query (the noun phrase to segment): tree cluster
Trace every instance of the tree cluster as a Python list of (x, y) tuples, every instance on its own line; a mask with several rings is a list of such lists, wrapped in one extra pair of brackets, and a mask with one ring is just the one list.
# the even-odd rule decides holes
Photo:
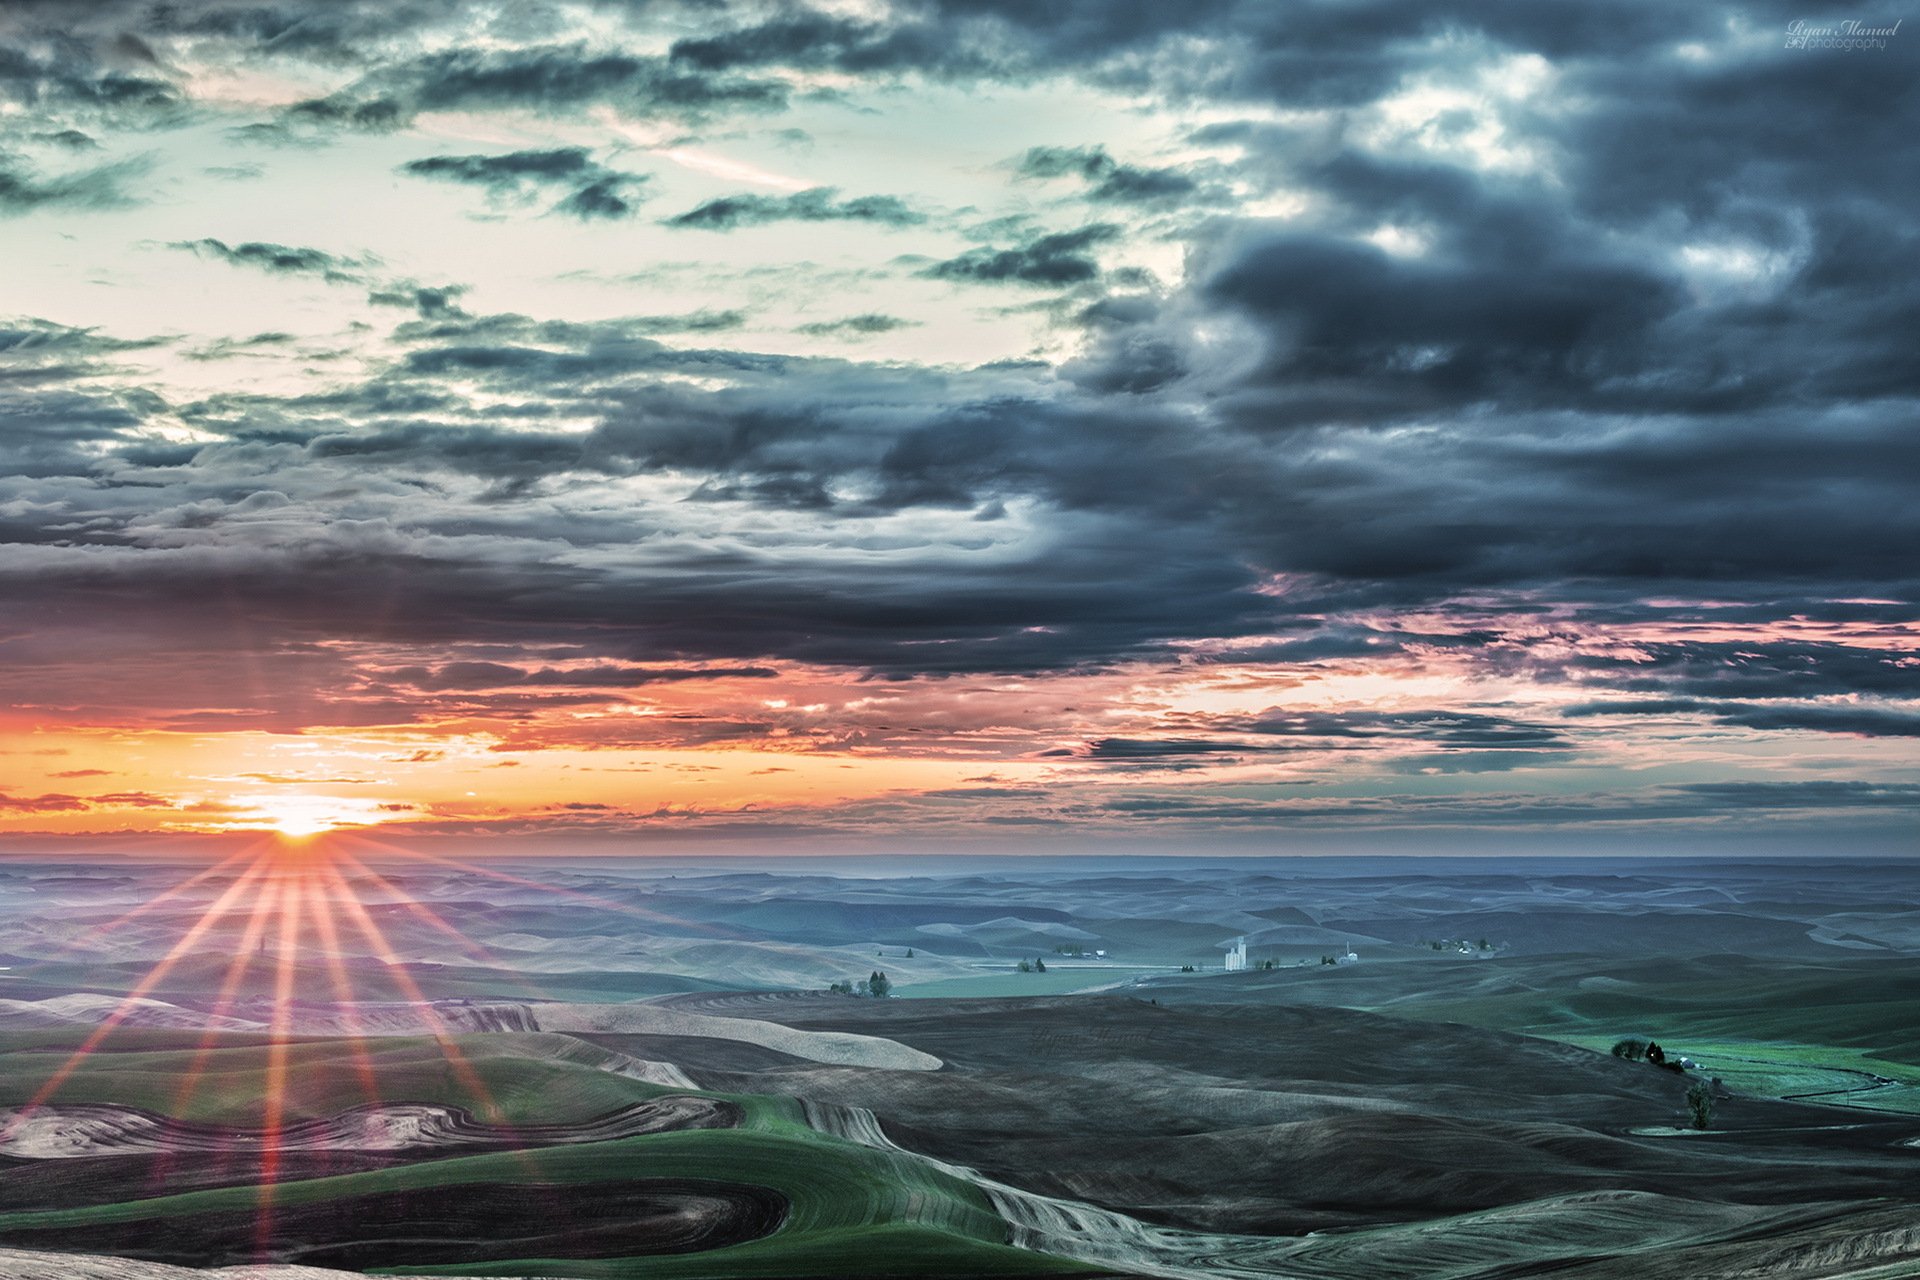
[(892, 989), (892, 983), (883, 971), (875, 970), (867, 978), (856, 983), (844, 980), (830, 984), (829, 991), (839, 994), (878, 997), (883, 998), (889, 995)]

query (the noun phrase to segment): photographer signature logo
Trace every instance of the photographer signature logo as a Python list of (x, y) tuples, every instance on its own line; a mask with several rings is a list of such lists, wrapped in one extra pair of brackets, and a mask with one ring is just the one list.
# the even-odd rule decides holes
[(1787, 24), (1784, 49), (1793, 50), (1844, 50), (1885, 49), (1888, 41), (1898, 33), (1902, 19), (1888, 26), (1878, 26), (1857, 20), (1848, 20), (1826, 25), (1795, 19)]

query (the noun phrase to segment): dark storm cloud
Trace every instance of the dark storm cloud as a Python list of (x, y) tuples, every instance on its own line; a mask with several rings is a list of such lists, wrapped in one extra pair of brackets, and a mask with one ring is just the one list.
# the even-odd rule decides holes
[(1100, 266), (1090, 252), (1091, 248), (1120, 238), (1120, 227), (1109, 223), (1097, 223), (1070, 231), (1040, 235), (1020, 245), (1005, 249), (977, 248), (924, 269), (920, 274), (932, 279), (987, 284), (1010, 283), (1056, 287), (1090, 282), (1100, 275)]
[(412, 161), (401, 166), (399, 171), (414, 176), (479, 186), (496, 198), (523, 195), (535, 188), (559, 188), (565, 191), (552, 210), (585, 220), (629, 218), (637, 209), (647, 177), (609, 169), (593, 160), (586, 148), (564, 148), (545, 150), (528, 150), (492, 155), (440, 155)]
[(840, 201), (836, 189), (822, 186), (782, 196), (747, 194), (716, 198), (664, 221), (663, 225), (676, 228), (722, 231), (783, 221), (838, 221), (861, 222), (897, 227), (915, 225), (925, 222), (927, 218), (896, 197), (885, 195), (856, 197)]
[(714, 33), (688, 37), (673, 44), (670, 56), (682, 65), (712, 72), (770, 68), (837, 71), (863, 76), (917, 73), (960, 79), (1024, 80), (1040, 73), (1062, 73), (1135, 90), (1149, 87), (1230, 102), (1274, 102), (1293, 107), (1350, 108), (1378, 99), (1415, 71), (1466, 56), (1477, 36), (1494, 48), (1539, 54), (1556, 62), (1626, 68), (1646, 77), (1672, 69), (1672, 48), (1690, 41), (1712, 44), (1736, 22), (1777, 31), (1800, 12), (1785, 4), (1704, 4), (1679, 11), (1650, 0), (1575, 0), (1547, 7), (1509, 0), (1467, 6), (1408, 0), (1367, 0), (1319, 6), (1281, 6), (1257, 0), (1210, 0), (1178, 5), (1118, 4), (1105, 0), (1070, 0), (1041, 6), (1014, 0), (931, 0), (869, 21), (793, 5)]
[[(358, 626), (351, 601), (378, 582), (396, 603), (377, 618), (387, 634), (528, 631), (584, 640), (612, 656), (711, 651), (744, 657), (777, 654), (879, 667), (1031, 670), (1110, 658), (1156, 645), (1184, 613), (1233, 632), (1264, 611), (1256, 597), (1235, 598), (1231, 584), (1247, 582), (1245, 568), (1172, 548), (1156, 567), (1136, 564), (1133, 526), (1096, 524), (1058, 546), (1021, 554), (1027, 568), (941, 563), (938, 547), (876, 562), (850, 576), (829, 549), (768, 579), (767, 561), (748, 547), (725, 554), (688, 547), (680, 567), (572, 569), (546, 563), (538, 545), (626, 545), (636, 536), (632, 518), (570, 516), (504, 507), (495, 514), (434, 500), (408, 504), (411, 531), (382, 522), (269, 549), (240, 525), (213, 507), (193, 515), (217, 546), (204, 570), (180, 556), (164, 572), (178, 580), (217, 570), (233, 594), (300, 631)], [(695, 371), (711, 358), (707, 352), (673, 352), (610, 327), (561, 327), (579, 346), (568, 355), (527, 347), (440, 347), (410, 369), (481, 377), (529, 395), (581, 397), (605, 422), (584, 437), (517, 431), (484, 421), (297, 430), (336, 415), (443, 414), (460, 402), (421, 395), (428, 383), (383, 380), (350, 399), (287, 404), (253, 398), (232, 407), (251, 439), (187, 451), (210, 498), (223, 475), (271, 465), (285, 486), (304, 467), (324, 490), (355, 474), (377, 489), (394, 477), (463, 473), (534, 486), (570, 473), (628, 475), (673, 467), (733, 477), (762, 494), (778, 481), (860, 474), (890, 502), (958, 499), (962, 486), (995, 484), (994, 475), (921, 445), (896, 452), (901, 428), (919, 422), (958, 446), (990, 421), (936, 407), (937, 381), (890, 411), (867, 405), (870, 433), (847, 435), (843, 413), (873, 391), (868, 376), (849, 370), (848, 400), (795, 403), (791, 360), (765, 366), (761, 388), (730, 393), (627, 385), (636, 372)], [(12, 599), (25, 611), (34, 592), (151, 596), (153, 609), (172, 596), (127, 563), (128, 574), (102, 562), (73, 579), (52, 571)], [(441, 518), (474, 540), (463, 549), (427, 529)], [(277, 414), (303, 446), (270, 444)], [(279, 518), (300, 530), (318, 513), (296, 507)], [(59, 454), (80, 475), (96, 465), (67, 450)], [(1120, 588), (1143, 579), (1157, 584), (1147, 599)], [(215, 405), (182, 411), (213, 427)], [(631, 619), (614, 633), (592, 620), (611, 616)], [(829, 392), (831, 376), (816, 381), (815, 396)]]
[(1681, 305), (1676, 283), (1628, 259), (1589, 255), (1535, 227), (1529, 243), (1508, 241), (1496, 256), (1460, 262), (1397, 259), (1376, 247), (1337, 236), (1287, 232), (1250, 237), (1226, 250), (1202, 286), (1208, 302), (1247, 315), (1271, 336), (1257, 378), (1272, 389), (1262, 404), (1264, 421), (1278, 427), (1301, 421), (1370, 421), (1494, 400), (1520, 410), (1535, 405), (1590, 404), (1640, 366), (1652, 327)]
[[(1823, 580), (1855, 584), (1852, 593), (1910, 599), (1911, 561), (1900, 548), (1920, 536), (1920, 513), (1898, 496), (1920, 481), (1920, 455), (1906, 444), (1890, 411), (1750, 417), (1736, 431), (1689, 420), (1473, 415), (1475, 430), (1424, 429), (1389, 435), (1295, 424), (1287, 445), (1221, 445), (1239, 461), (1212, 478), (1212, 498), (1267, 564), (1353, 584), (1352, 603), (1441, 598), (1477, 587), (1525, 587), (1584, 578), (1589, 599), (1656, 584), (1711, 593), (1804, 594)], [(1268, 409), (1258, 399), (1227, 406), (1255, 438), (1289, 424), (1295, 405)], [(1349, 402), (1328, 408), (1345, 416), (1361, 407)]]
[[(892, 374), (885, 384), (828, 362), (750, 360), (733, 353), (667, 349), (639, 335), (665, 330), (653, 321), (586, 327), (482, 316), (438, 324), (406, 367), (411, 375), (483, 378), (494, 391), (547, 399), (556, 411), (600, 420), (585, 436), (545, 436), (473, 424), (329, 431), (314, 455), (406, 467), (425, 459), (476, 475), (529, 481), (577, 470), (614, 475), (683, 468), (707, 475), (701, 496), (858, 513), (918, 506), (960, 507), (1036, 494), (1055, 506), (1158, 530), (1166, 557), (1225, 566), (1245, 547), (1275, 567), (1319, 571), (1327, 598), (1431, 599), (1472, 584), (1549, 582), (1566, 572), (1604, 569), (1621, 578), (1725, 574), (1738, 557), (1754, 576), (1796, 572), (1867, 583), (1893, 565), (1871, 560), (1876, 545), (1894, 551), (1885, 527), (1893, 493), (1908, 482), (1911, 463), (1890, 449), (1872, 477), (1857, 477), (1848, 453), (1812, 441), (1773, 464), (1763, 436), (1719, 442), (1689, 467), (1674, 439), (1624, 429), (1592, 446), (1575, 438), (1551, 449), (1495, 427), (1480, 442), (1417, 434), (1352, 455), (1338, 436), (1320, 432), (1295, 453), (1241, 446), (1232, 435), (1196, 435), (1184, 417), (1045, 404), (1019, 397), (955, 406), (952, 383)], [(1707, 476), (1765, 475), (1774, 467), (1859, 487), (1852, 503), (1786, 499), (1790, 519), (1750, 519), (1738, 494), (1716, 493)], [(448, 409), (458, 401), (422, 397), (432, 381), (384, 379), (337, 409), (380, 416), (411, 402)], [(1171, 630), (1204, 635), (1220, 620), (1263, 615), (1276, 624), (1290, 610), (1228, 594)], [(719, 371), (748, 382), (731, 390), (695, 394), (633, 378)], [(1650, 484), (1674, 492), (1651, 505), (1643, 495)], [(1248, 584), (1244, 568), (1209, 580)], [(1596, 483), (1596, 448), (1610, 480)]]
[[(104, 451), (114, 447), (132, 447), (138, 428), (153, 405), (139, 397), (90, 393), (57, 386), (33, 387), (34, 378), (0, 380), (0, 418), (7, 426), (0, 434), (0, 479), (22, 485), (33, 510), (9, 521), (12, 539), (21, 542), (87, 541), (104, 530), (76, 529), (63, 523), (55, 513), (31, 501), (39, 487), (29, 482), (56, 477), (88, 476)], [(44, 380), (56, 384), (92, 370), (78, 364), (59, 367), (63, 376)], [(3, 364), (10, 372), (29, 356), (7, 352)]]
[[(1624, 429), (1594, 444), (1573, 438), (1550, 450), (1490, 423), (1485, 441), (1415, 434), (1357, 452), (1340, 435), (1318, 432), (1299, 450), (1274, 450), (1201, 429), (1185, 414), (1003, 393), (969, 402), (967, 379), (664, 346), (642, 335), (666, 330), (657, 318), (591, 325), (528, 321), (525, 317), (444, 317), (416, 334), (423, 348), (386, 376), (330, 399), (233, 401), (231, 419), (259, 437), (279, 418), (312, 464), (351, 465), (365, 482), (465, 474), (543, 492), (566, 475), (641, 475), (677, 470), (699, 478), (701, 498), (838, 514), (827, 543), (878, 513), (916, 508), (960, 510), (1037, 498), (1056, 543), (1037, 559), (969, 567), (954, 600), (934, 606), (910, 559), (877, 578), (827, 552), (776, 588), (794, 624), (743, 624), (761, 610), (727, 597), (756, 581), (753, 553), (714, 561), (698, 606), (732, 623), (656, 618), (645, 625), (680, 653), (696, 653), (705, 635), (737, 657), (760, 635), (770, 654), (794, 644), (815, 657), (859, 664), (1055, 668), (1108, 662), (1170, 637), (1245, 634), (1334, 601), (1430, 600), (1486, 583), (1546, 584), (1607, 554), (1623, 582), (1663, 572), (1658, 556), (1692, 556), (1706, 578), (1742, 557), (1754, 576), (1804, 570), (1835, 590), (1850, 581), (1884, 591), (1893, 548), (1886, 524), (1906, 475), (1890, 451), (1869, 478), (1830, 446), (1793, 453), (1787, 470), (1831, 481), (1759, 520), (1704, 482), (1690, 498), (1652, 467), (1608, 460), (1609, 483), (1595, 484), (1591, 456), (1653, 449), (1672, 465), (1674, 442)], [(589, 545), (632, 537), (623, 521), (452, 508), (444, 526)], [(522, 591), (517, 570), (476, 561), (450, 577), (475, 593), (450, 615), (539, 628), (539, 613), (502, 605)], [(596, 572), (565, 589), (556, 630), (586, 625), (599, 609), (625, 617), (627, 592), (647, 588)], [(1765, 443), (1753, 436), (1714, 444), (1693, 474), (1768, 474)], [(1290, 642), (1297, 661), (1379, 650), (1368, 636), (1310, 633)], [(1254, 594), (1255, 564), (1322, 574), (1290, 602)], [(529, 431), (500, 420), (520, 409), (595, 421), (583, 435)], [(478, 414), (443, 379), (481, 379), (494, 404)], [(735, 385), (701, 392), (651, 379), (720, 373)], [(189, 420), (217, 430), (227, 413), (214, 403), (181, 408)], [(238, 447), (198, 451), (203, 475), (214, 476)], [(1640, 496), (1651, 483), (1677, 492), (1652, 505)], [(1861, 485), (1849, 503), (1827, 502), (1827, 491)], [(693, 610), (693, 579), (671, 588)], [(434, 572), (396, 560), (382, 573)]]
[(1085, 182), (1087, 198), (1098, 201), (1148, 204), (1176, 202), (1196, 194), (1200, 186), (1192, 177), (1174, 168), (1144, 168), (1117, 163), (1101, 146), (1073, 148), (1042, 147), (1029, 149), (1019, 160), (1016, 171), (1020, 176), (1043, 179), (1074, 176)]
[(311, 275), (335, 284), (361, 280), (367, 263), (364, 259), (341, 256), (309, 247), (291, 246), (267, 242), (245, 242), (232, 246), (216, 238), (205, 238), (195, 241), (172, 242), (169, 247), (188, 251), (236, 266), (248, 267), (279, 275)]
[[(623, 519), (449, 503), (429, 485), (410, 497), (384, 477), (419, 467), (423, 445), (466, 452), (465, 464), (538, 480), (579, 465), (579, 446), (562, 440), (487, 441), (491, 456), (425, 431), (417, 440), (394, 439), (389, 451), (339, 450), (347, 441), (316, 441), (308, 484), (337, 484), (356, 470), (392, 496), (377, 503), (390, 513), (373, 521), (318, 522), (299, 505), (246, 511), (212, 500), (165, 520), (145, 514), (120, 537), (164, 543), (185, 539), (195, 550), (149, 558), (132, 547), (112, 558), (5, 556), (9, 617), (23, 621), (109, 609), (149, 646), (210, 643), (230, 625), (225, 610), (238, 609), (290, 643), (334, 636), (430, 645), (461, 641), (568, 644), (609, 660), (753, 660), (770, 656), (905, 675), (925, 671), (1036, 671), (1106, 662), (1159, 649), (1163, 638), (1205, 615), (1209, 631), (1247, 629), (1261, 611), (1257, 597), (1234, 598), (1245, 571), (1208, 555), (1179, 554), (1143, 566), (1134, 552), (1137, 530), (1116, 527), (1021, 552), (1006, 564), (956, 562), (936, 544), (855, 566), (826, 551), (782, 562), (760, 550), (639, 534), (655, 517), (643, 508)], [(236, 444), (198, 453), (206, 494), (219, 471), (272, 465), (279, 484), (293, 484), (300, 455), (289, 447)], [(646, 546), (654, 544), (640, 560), (556, 563), (550, 547)], [(176, 608), (209, 574), (219, 579), (221, 611), (181, 615)], [(100, 503), (76, 489), (70, 502), (97, 511)], [(92, 466), (60, 453), (78, 471)]]
[(1061, 374), (1085, 390), (1098, 394), (1148, 395), (1174, 384), (1189, 373), (1188, 360), (1179, 343), (1155, 327), (1161, 308), (1161, 299), (1146, 294), (1108, 294), (1082, 309), (1076, 318), (1087, 337), (1079, 354), (1060, 365)]

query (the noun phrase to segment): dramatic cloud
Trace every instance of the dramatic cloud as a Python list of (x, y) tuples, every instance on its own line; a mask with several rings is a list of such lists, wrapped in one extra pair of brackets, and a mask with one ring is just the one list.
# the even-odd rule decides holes
[[(43, 112), (60, 121), (75, 118), (134, 124), (158, 123), (176, 115), (185, 100), (177, 85), (160, 72), (151, 52), (137, 36), (125, 32), (100, 44), (58, 37), (58, 27), (26, 22), (0, 32), (0, 38), (14, 42), (0, 44), (0, 99)], [(78, 132), (70, 127), (52, 132), (59, 142)], [(47, 13), (42, 20), (66, 17), (64, 13)]]
[(1861, 705), (1856, 703), (1813, 705), (1748, 704), (1687, 699), (1652, 699), (1578, 704), (1565, 709), (1570, 716), (1622, 715), (1707, 716), (1721, 723), (1768, 730), (1804, 730), (1875, 737), (1920, 737), (1920, 709), (1902, 707)]
[(122, 162), (54, 176), (44, 176), (13, 155), (0, 150), (0, 217), (45, 209), (86, 210), (108, 210), (128, 207), (139, 202), (138, 196), (128, 188), (131, 183), (145, 174), (147, 166), (139, 161)]
[[(70, 754), (9, 756), (7, 830), (190, 829), (254, 811), (214, 788), (341, 787), (426, 830), (541, 833), (556, 824), (1019, 843), (1036, 832), (1251, 847), (1294, 830), (1493, 834), (1550, 849), (1647, 838), (1900, 849), (1920, 713), (1920, 449), (1916, 449), (1920, 141), (1908, 124), (1920, 39), (1846, 52), (1785, 48), (1786, 11), (1764, 5), (1273, 3), (641, 6), (527, 12), (450, 0), (28, 3), (0, 27), (0, 190), (13, 316), (0, 331), (0, 738)], [(70, 794), (92, 768), (158, 807)]]
[(914, 326), (915, 322), (884, 314), (868, 313), (826, 321), (813, 322), (798, 326), (796, 331), (812, 336), (854, 339), (888, 333)]
[(741, 195), (721, 197), (665, 220), (663, 226), (721, 231), (785, 221), (819, 222), (832, 221), (864, 222), (897, 227), (911, 226), (926, 222), (926, 218), (895, 196), (868, 196), (839, 200), (833, 188), (813, 188), (785, 196)]
[(250, 267), (273, 274), (317, 276), (331, 283), (353, 282), (361, 279), (366, 262), (361, 259), (340, 256), (316, 249), (263, 242), (246, 242), (233, 246), (215, 238), (204, 238), (196, 241), (171, 243), (170, 247), (189, 251), (237, 266)]
[(507, 50), (462, 48), (442, 50), (377, 68), (343, 92), (296, 103), (283, 116), (291, 124), (381, 132), (404, 127), (421, 112), (517, 108), (552, 113), (594, 105), (608, 106), (641, 118), (656, 116), (695, 121), (724, 110), (773, 111), (786, 103), (788, 92), (781, 82), (687, 69), (663, 59), (620, 52), (599, 52), (580, 44), (534, 46)]
[(1193, 178), (1173, 168), (1143, 168), (1116, 163), (1103, 148), (1097, 147), (1079, 148), (1040, 147), (1028, 150), (1020, 159), (1016, 170), (1022, 177), (1046, 179), (1075, 176), (1085, 183), (1089, 200), (1148, 204), (1180, 201), (1195, 194), (1200, 186)]
[(441, 155), (408, 162), (400, 170), (409, 175), (480, 186), (496, 199), (523, 197), (533, 188), (557, 189), (563, 193), (552, 210), (585, 220), (629, 218), (637, 209), (646, 177), (611, 170), (593, 161), (584, 147), (547, 150), (520, 151), (496, 155)]
[(923, 274), (932, 279), (988, 284), (1007, 283), (1046, 286), (1065, 286), (1093, 281), (1100, 273), (1100, 266), (1090, 251), (1095, 246), (1118, 239), (1120, 228), (1110, 223), (1097, 223), (1071, 231), (1043, 235), (1009, 249), (979, 248), (928, 267)]

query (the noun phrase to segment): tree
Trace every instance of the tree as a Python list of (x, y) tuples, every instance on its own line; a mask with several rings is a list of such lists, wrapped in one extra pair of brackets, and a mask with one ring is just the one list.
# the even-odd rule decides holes
[(915, 952), (913, 948), (909, 947), (905, 953), (906, 958), (915, 958)]
[(1032, 963), (1023, 957), (1018, 963), (1017, 968), (1017, 972), (1026, 973), (1032, 972)]
[(1714, 1096), (1711, 1087), (1703, 1082), (1694, 1082), (1687, 1091), (1686, 1100), (1691, 1116), (1693, 1129), (1706, 1131), (1710, 1126), (1714, 1109)]
[(1043, 958), (1037, 957), (1034, 962), (1034, 968), (1037, 973), (1045, 973), (1047, 969)]
[(843, 980), (831, 984), (829, 989), (832, 993), (851, 995), (854, 991), (854, 986), (851, 981)]
[(1641, 1061), (1646, 1057), (1648, 1046), (1647, 1042), (1639, 1039), (1629, 1038), (1617, 1041), (1612, 1047), (1612, 1055), (1631, 1061)]
[(870, 976), (868, 980), (868, 990), (872, 996), (883, 998), (889, 995), (891, 988), (891, 983), (885, 972), (876, 970)]

